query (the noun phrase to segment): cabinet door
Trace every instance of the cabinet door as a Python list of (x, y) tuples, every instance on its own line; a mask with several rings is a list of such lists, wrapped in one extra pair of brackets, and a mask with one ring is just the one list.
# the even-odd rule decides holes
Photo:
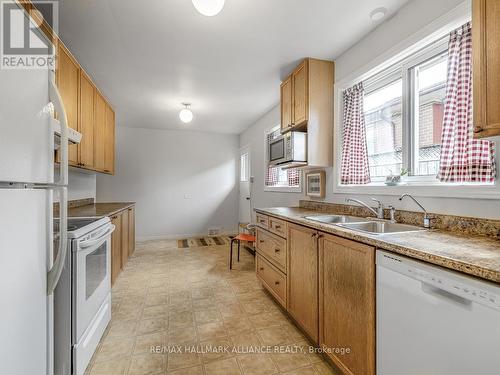
[(308, 121), (308, 60), (306, 60), (301, 64), (299, 65), (292, 75), (293, 101), (293, 105), (292, 126), (296, 126), (304, 124)]
[(288, 77), (281, 85), (281, 130), (284, 131), (292, 126), (292, 78)]
[(474, 115), (474, 133), (476, 138), (491, 137), (491, 136), (500, 135), (500, 107), (497, 102), (500, 95), (500, 4), (498, 0), (473, 0), (473, 65), (474, 75), (473, 79)]
[(82, 134), (82, 139), (79, 147), (80, 153), (79, 159), (80, 161), (80, 166), (90, 169), (94, 168), (94, 132), (95, 114), (94, 110), (95, 106), (95, 88), (93, 84), (85, 73), (81, 70), (80, 75), (80, 95), (79, 100), (80, 104), (79, 108), (80, 112), (80, 131)]
[[(62, 43), (58, 43), (57, 67), (57, 71), (56, 75), (58, 88), (65, 107), (69, 127), (75, 130), (79, 131), (78, 118), (79, 86), (80, 71), (78, 63), (74, 60), (69, 52)], [(70, 165), (78, 166), (78, 145), (70, 145), (68, 151), (68, 157)]]
[(105, 173), (114, 174), (115, 143), (115, 115), (112, 109), (109, 104), (105, 103), (105, 122), (104, 137), (103, 141), (104, 145), (104, 151), (103, 170)]
[(112, 235), (111, 241), (112, 245), (111, 262), (111, 281), (113, 285), (121, 271), (121, 241), (122, 237), (121, 232), (122, 228), (121, 221), (121, 215), (116, 215), (111, 218), (112, 224), (116, 227)]
[(318, 342), (318, 260), (317, 231), (297, 225), (288, 223), (288, 256), (287, 279), (288, 294), (287, 303), (287, 310), (308, 335), (316, 342)]
[(135, 249), (135, 209), (136, 208), (132, 207), (128, 209), (128, 223), (129, 227), (128, 231), (129, 239), (129, 246), (128, 248), (129, 252), (129, 256), (130, 256), (134, 253)]
[(326, 348), (350, 348), (350, 352), (344, 355), (328, 354), (331, 358), (346, 374), (365, 375), (375, 374), (375, 251), (373, 247), (329, 235), (323, 235), (319, 240), (319, 286), (320, 308), (320, 345)]
[(120, 251), (121, 255), (121, 270), (125, 269), (125, 267), (128, 261), (129, 251), (129, 228), (128, 211), (124, 211), (120, 214), (121, 218), (121, 247)]
[(105, 167), (105, 147), (106, 119), (106, 103), (104, 99), (99, 92), (96, 92), (95, 97), (95, 118), (94, 153), (94, 162), (95, 168), (99, 171), (104, 171)]

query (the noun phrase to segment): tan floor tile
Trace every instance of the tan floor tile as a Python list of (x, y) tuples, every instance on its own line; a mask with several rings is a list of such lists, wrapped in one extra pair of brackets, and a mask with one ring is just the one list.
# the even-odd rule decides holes
[(118, 322), (112, 322), (108, 335), (110, 337), (130, 337), (134, 336), (136, 331), (137, 323), (136, 321), (120, 321)]
[(320, 363), (316, 363), (313, 365), (319, 375), (341, 375), (341, 372), (339, 372), (332, 367), (332, 366), (325, 362), (318, 362)]
[(233, 351), (233, 346), (231, 342), (228, 338), (222, 338), (218, 339), (215, 339), (203, 342), (200, 343), (200, 346), (204, 352), (202, 354), (202, 360), (205, 364), (211, 361), (225, 359), (233, 357), (236, 355)]
[(167, 335), (167, 343), (170, 345), (179, 345), (189, 343), (196, 342), (197, 340), (196, 330), (194, 325), (189, 326), (185, 326), (185, 327), (170, 331)]
[(216, 309), (211, 309), (209, 310), (205, 310), (195, 311), (194, 316), (195, 316), (195, 320), (197, 324), (201, 324), (219, 321), (221, 321), (221, 316), (218, 310)]
[(198, 334), (200, 341), (204, 341), (216, 338), (228, 336), (226, 330), (222, 322), (213, 322), (208, 324), (197, 325)]
[(204, 365), (206, 375), (240, 375), (241, 373), (237, 362), (235, 358), (232, 358), (223, 360), (211, 362)]
[(245, 314), (240, 304), (238, 303), (231, 304), (223, 303), (224, 304), (220, 304), (218, 308), (223, 318), (229, 318), (241, 316)]
[(192, 325), (194, 321), (194, 314), (190, 312), (185, 312), (187, 313), (178, 313), (170, 315), (169, 314), (168, 323), (168, 330), (170, 331), (177, 330), (177, 329)]
[(191, 297), (194, 299), (203, 299), (212, 298), (214, 294), (212, 289), (210, 288), (199, 288), (195, 289), (192, 289), (191, 292)]
[(278, 372), (278, 370), (269, 354), (247, 354), (236, 357), (239, 363), (241, 368), (244, 375), (267, 375), (274, 374)]
[(166, 371), (165, 363), (165, 359), (164, 355), (160, 354), (142, 354), (133, 356), (131, 362), (129, 370), (128, 375), (153, 375), (162, 374)]
[(166, 293), (161, 293), (159, 294), (153, 294), (147, 295), (146, 299), (145, 300), (145, 305), (148, 306), (164, 305), (168, 303), (168, 294)]
[(281, 326), (274, 326), (272, 327), (266, 328), (258, 330), (257, 332), (261, 341), (263, 345), (271, 345), (271, 346), (283, 344), (289, 344), (291, 340), (289, 336), (285, 330), (283, 330)]
[(238, 347), (242, 347), (244, 349), (250, 347), (258, 347), (262, 345), (262, 344), (257, 334), (258, 333), (252, 332), (254, 331), (251, 331), (243, 333), (238, 333), (234, 335), (231, 335), (230, 338), (234, 345)]
[(169, 353), (168, 356), (167, 367), (169, 371), (177, 370), (183, 368), (187, 368), (199, 365), (202, 363), (200, 357), (197, 353), (184, 352), (180, 353)]
[(248, 318), (251, 323), (256, 329), (260, 329), (275, 326), (280, 325), (284, 322), (284, 318), (280, 318), (276, 319), (272, 314), (268, 313), (263, 313), (265, 314), (252, 315), (248, 317)]
[(157, 318), (162, 318), (164, 319), (168, 317), (168, 309), (166, 305), (158, 305), (154, 306), (150, 306), (144, 307), (144, 308), (142, 312), (142, 319)]
[(224, 325), (229, 335), (232, 335), (252, 330), (253, 328), (249, 320), (244, 316), (239, 316), (235, 317), (229, 318), (224, 319)]
[(284, 372), (283, 374), (290, 375), (317, 375), (317, 373), (313, 367), (302, 367), (304, 368), (299, 368), (288, 372)]
[(162, 331), (166, 330), (166, 321), (162, 318), (155, 318), (151, 319), (141, 320), (138, 325), (137, 329), (137, 333), (138, 335), (142, 335), (155, 332)]
[(192, 367), (190, 368), (177, 370), (171, 371), (167, 371), (167, 374), (172, 375), (203, 375), (203, 370), (202, 366), (195, 366), (197, 367)]
[(121, 357), (129, 356), (132, 352), (134, 345), (134, 338), (110, 338), (102, 343), (96, 355), (95, 362), (102, 362)]
[(305, 354), (298, 352), (300, 353), (278, 353), (272, 354), (272, 357), (279, 370), (282, 372), (290, 371), (300, 367), (310, 366), (310, 363)]
[(135, 341), (134, 350), (134, 354), (151, 353), (151, 347), (163, 346), (165, 343), (165, 335), (162, 331), (157, 333), (149, 334), (136, 337)]
[(91, 372), (90, 370), (90, 375), (124, 375), (128, 369), (130, 361), (127, 357), (126, 359), (107, 361), (99, 363), (95, 363), (92, 367)]

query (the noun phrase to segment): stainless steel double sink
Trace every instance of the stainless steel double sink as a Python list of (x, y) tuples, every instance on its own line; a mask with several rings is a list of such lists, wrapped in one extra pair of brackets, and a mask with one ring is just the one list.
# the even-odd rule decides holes
[(314, 216), (306, 216), (305, 219), (320, 222), (326, 224), (330, 224), (349, 229), (370, 234), (381, 235), (383, 234), (415, 232), (421, 231), (426, 229), (419, 227), (410, 225), (395, 223), (388, 221), (377, 220), (368, 218), (364, 218), (342, 215), (316, 215)]

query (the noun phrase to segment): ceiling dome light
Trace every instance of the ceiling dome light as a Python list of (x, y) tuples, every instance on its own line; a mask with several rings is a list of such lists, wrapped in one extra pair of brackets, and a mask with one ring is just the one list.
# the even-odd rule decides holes
[(190, 123), (193, 119), (193, 114), (191, 110), (190, 109), (190, 104), (188, 103), (182, 103), (182, 105), (186, 108), (184, 108), (180, 111), (179, 116), (180, 120), (184, 123)]
[(224, 6), (225, 2), (225, 0), (192, 0), (192, 2), (194, 6), (197, 10), (200, 13), (205, 16), (210, 16), (208, 17), (214, 16), (221, 12)]
[(381, 7), (374, 10), (370, 13), (370, 18), (374, 21), (378, 21), (382, 19), (386, 16), (387, 12), (387, 9), (383, 7)]

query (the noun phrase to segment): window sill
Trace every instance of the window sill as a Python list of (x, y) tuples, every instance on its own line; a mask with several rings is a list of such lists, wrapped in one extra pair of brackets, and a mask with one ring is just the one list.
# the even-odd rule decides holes
[(302, 187), (296, 187), (276, 186), (272, 186), (274, 187), (269, 186), (265, 186), (264, 189), (265, 192), (272, 192), (291, 193), (302, 193)]
[(422, 182), (410, 182), (395, 186), (388, 186), (381, 182), (375, 182), (368, 185), (341, 185), (337, 184), (334, 188), (334, 193), (355, 194), (398, 196), (405, 193), (411, 194), (418, 197), (434, 197), (476, 199), (500, 199), (500, 187), (496, 184), (467, 185), (457, 184), (447, 184), (433, 183), (421, 181)]

